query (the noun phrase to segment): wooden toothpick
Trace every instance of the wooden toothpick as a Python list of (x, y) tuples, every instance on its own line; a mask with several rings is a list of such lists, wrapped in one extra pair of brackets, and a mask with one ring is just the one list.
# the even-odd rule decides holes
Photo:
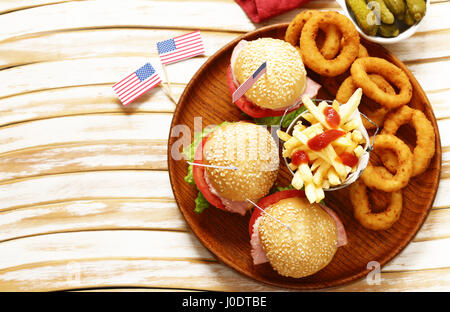
[(164, 75), (166, 80), (167, 86), (166, 90), (165, 90), (170, 99), (174, 102), (175, 106), (177, 104), (176, 100), (175, 100), (173, 95), (171, 86), (170, 81), (169, 81), (167, 72), (166, 67), (163, 63), (161, 63), (162, 65)]
[(223, 166), (213, 165), (209, 165), (197, 163), (187, 161), (187, 162), (189, 165), (193, 165), (207, 167), (222, 169), (237, 170), (238, 170), (238, 168), (234, 166)]
[(172, 92), (171, 85), (170, 86), (170, 81), (169, 81), (167, 72), (166, 67), (163, 63), (162, 65), (163, 70), (167, 83), (168, 87), (170, 91), (171, 92)]
[(174, 104), (175, 105), (177, 105), (177, 102), (168, 88), (162, 83), (161, 82), (161, 86), (164, 91), (166, 94)]
[(249, 199), (245, 199), (252, 204), (258, 209), (262, 212), (266, 214), (271, 218), (277, 222), (281, 224), (287, 228), (288, 230), (292, 231), (291, 227), (288, 225), (282, 222), (275, 217), (266, 212), (265, 210), (261, 208), (255, 203)]

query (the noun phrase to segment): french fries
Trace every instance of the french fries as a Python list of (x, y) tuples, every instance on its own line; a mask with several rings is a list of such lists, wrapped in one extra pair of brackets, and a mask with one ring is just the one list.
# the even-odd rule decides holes
[[(316, 105), (309, 97), (305, 96), (301, 99), (309, 112), (302, 114), (302, 118), (311, 124), (307, 126), (300, 121), (293, 128), (292, 135), (280, 130), (277, 131), (278, 136), (284, 143), (282, 152), (283, 156), (292, 160), (292, 156), (299, 151), (305, 152), (308, 156), (308, 163), (295, 164), (291, 162), (288, 166), (295, 173), (291, 184), (297, 189), (304, 188), (307, 199), (312, 203), (321, 201), (324, 197), (324, 190), (342, 184), (350, 173), (355, 171), (357, 166), (350, 167), (344, 164), (339, 155), (346, 153), (356, 156), (358, 159), (364, 154), (364, 145), (366, 140), (360, 130), (361, 122), (352, 117), (357, 109), (362, 95), (361, 89), (357, 89), (347, 103), (341, 105), (335, 100), (330, 106), (325, 100)], [(330, 129), (335, 129), (328, 124), (324, 111), (327, 107), (331, 107), (339, 114), (340, 120), (336, 125), (338, 130), (346, 133), (319, 150), (310, 148), (308, 141), (316, 136), (321, 134)]]
[(347, 122), (351, 116), (358, 107), (361, 100), (362, 94), (362, 89), (358, 88), (353, 94), (350, 98), (345, 104), (341, 105), (340, 109), (341, 125)]

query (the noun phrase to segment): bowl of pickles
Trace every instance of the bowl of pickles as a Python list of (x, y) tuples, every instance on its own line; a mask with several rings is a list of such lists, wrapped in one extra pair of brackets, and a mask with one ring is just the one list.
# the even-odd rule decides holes
[(338, 4), (343, 8), (344, 12), (355, 24), (357, 29), (361, 36), (370, 41), (382, 44), (396, 43), (413, 35), (423, 22), (430, 5), (430, 0), (337, 0)]

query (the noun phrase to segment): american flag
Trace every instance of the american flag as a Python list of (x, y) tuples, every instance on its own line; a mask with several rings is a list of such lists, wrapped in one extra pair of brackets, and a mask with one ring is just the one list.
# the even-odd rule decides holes
[(162, 81), (158, 74), (150, 63), (147, 63), (134, 72), (112, 86), (114, 91), (123, 104), (123, 105), (127, 105), (152, 88), (158, 84)]
[(236, 101), (246, 93), (251, 87), (260, 77), (260, 76), (266, 72), (267, 68), (267, 64), (268, 63), (264, 62), (258, 68), (244, 83), (240, 85), (238, 89), (233, 93), (232, 97), (232, 101), (233, 103)]
[(205, 53), (203, 42), (199, 31), (195, 31), (190, 33), (172, 38), (164, 41), (157, 42), (158, 53), (161, 59), (162, 64), (166, 65), (189, 58)]

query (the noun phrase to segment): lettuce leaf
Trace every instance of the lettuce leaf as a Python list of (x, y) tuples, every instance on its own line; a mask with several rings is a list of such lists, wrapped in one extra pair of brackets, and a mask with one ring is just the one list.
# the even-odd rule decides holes
[(293, 190), (294, 188), (292, 184), (288, 185), (290, 186), (284, 187), (279, 186), (275, 187), (275, 189), (273, 193), (275, 193), (281, 191), (289, 190)]
[[(201, 132), (194, 133), (194, 138), (192, 143), (188, 146), (184, 148), (182, 153), (186, 156), (186, 160), (190, 162), (194, 161), (195, 152), (205, 136), (212, 132), (216, 127), (213, 127), (205, 129)], [(195, 200), (196, 206), (194, 210), (195, 212), (200, 213), (204, 211), (205, 209), (209, 207), (209, 203), (199, 190), (197, 197)], [(187, 183), (191, 185), (196, 185), (193, 176), (193, 165), (189, 165), (187, 175), (183, 178)], [(224, 122), (217, 126), (219, 127), (226, 124), (229, 122)]]
[(270, 190), (268, 195), (266, 196), (271, 195), (280, 191), (289, 190), (295, 189), (294, 188), (291, 184), (285, 187), (279, 186), (274, 185)]
[[(194, 133), (194, 138), (192, 143), (188, 146), (184, 148), (182, 153), (185, 155), (187, 161), (192, 162), (194, 161), (194, 158), (195, 152), (205, 136), (206, 136), (213, 131), (216, 127), (212, 128), (209, 128), (205, 129), (201, 132), (198, 132)], [(187, 183), (191, 185), (195, 185), (195, 183), (193, 177), (193, 165), (189, 165), (187, 174), (184, 178), (184, 179)], [(218, 127), (219, 127), (229, 122), (222, 122)]]
[(193, 162), (194, 158), (195, 152), (197, 148), (205, 136), (209, 134), (213, 129), (214, 128), (208, 128), (201, 132), (198, 132), (194, 133), (194, 136), (193, 141), (191, 144), (184, 148), (182, 153), (186, 156), (187, 161)]
[(195, 200), (196, 207), (195, 205), (194, 212), (195, 212), (199, 214), (203, 212), (203, 211), (211, 205), (209, 203), (200, 191), (198, 191), (198, 194)]
[[(283, 128), (287, 128), (292, 122), (295, 118), (306, 110), (306, 108), (303, 104), (300, 108), (285, 115), (285, 116), (281, 124), (282, 129)], [(253, 119), (257, 125), (280, 125), (280, 122), (282, 118), (282, 116), (276, 116), (270, 117), (255, 118)]]
[(298, 116), (305, 111), (306, 111), (306, 108), (303, 104), (300, 108), (287, 114), (283, 120), (282, 124), (280, 125), (284, 128), (287, 128), (295, 119)]
[(184, 178), (184, 179), (187, 183), (191, 185), (195, 185), (195, 182), (193, 176), (193, 166), (191, 165), (190, 164), (188, 168), (188, 172), (187, 174)]

